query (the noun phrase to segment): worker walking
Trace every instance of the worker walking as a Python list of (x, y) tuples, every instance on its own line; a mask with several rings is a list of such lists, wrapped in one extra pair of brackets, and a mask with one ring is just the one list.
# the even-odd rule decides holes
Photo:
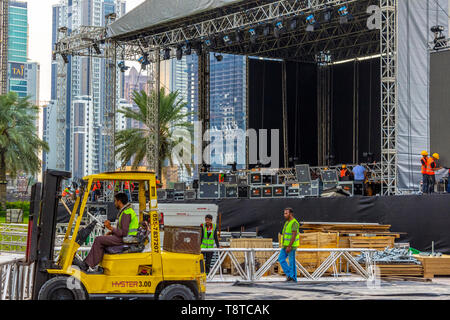
[[(118, 246), (123, 245), (123, 237), (136, 236), (139, 226), (139, 219), (135, 212), (131, 207), (131, 203), (128, 202), (128, 196), (124, 193), (119, 193), (115, 195), (115, 207), (119, 210), (118, 223), (118, 228), (113, 228), (107, 219), (104, 223), (105, 227), (110, 231), (104, 236), (96, 237), (90, 251), (85, 260), (77, 263), (81, 270), (86, 271), (90, 268), (93, 269), (102, 261), (106, 247)], [(98, 272), (102, 272), (101, 267)]]
[[(278, 261), (280, 264), (287, 278), (287, 282), (297, 282), (296, 255), (296, 250), (299, 245), (299, 225), (298, 221), (294, 217), (294, 213), (292, 208), (285, 208), (284, 213), (285, 223), (282, 232), (282, 236), (280, 245), (281, 249)], [(286, 261), (287, 257), (289, 261), (289, 265)]]
[(435, 172), (443, 168), (439, 167), (438, 169), (436, 161), (440, 158), (439, 154), (435, 153), (432, 155), (433, 156), (428, 158), (427, 167), (427, 169), (429, 177), (429, 189), (428, 193), (434, 193), (435, 185), (436, 185)]
[[(205, 215), (205, 224), (200, 225), (202, 229), (201, 238), (201, 248), (203, 249), (214, 248), (214, 242), (218, 248), (220, 248), (217, 232), (217, 226), (213, 223), (213, 219), (212, 215)], [(209, 273), (210, 269), (211, 259), (212, 261), (213, 252), (204, 252), (203, 254), (204, 256), (206, 273)]]
[(429, 182), (430, 180), (428, 170), (428, 152), (426, 151), (422, 151), (421, 153), (422, 157), (420, 161), (421, 161), (422, 184), (422, 192), (425, 194), (429, 192)]

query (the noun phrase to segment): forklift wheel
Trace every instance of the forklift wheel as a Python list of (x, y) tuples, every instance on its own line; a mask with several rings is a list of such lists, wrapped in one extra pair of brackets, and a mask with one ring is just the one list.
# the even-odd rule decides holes
[(79, 281), (72, 277), (61, 276), (52, 278), (45, 283), (41, 288), (38, 296), (38, 300), (85, 300), (87, 299), (85, 291), (82, 285)]
[(184, 285), (180, 284), (172, 284), (163, 289), (159, 295), (158, 300), (196, 300), (194, 295), (190, 288)]

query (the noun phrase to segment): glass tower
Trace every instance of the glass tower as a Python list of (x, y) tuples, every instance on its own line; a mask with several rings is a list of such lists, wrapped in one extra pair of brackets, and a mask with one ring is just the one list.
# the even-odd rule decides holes
[(27, 86), (27, 68), (28, 36), (28, 16), (27, 3), (18, 1), (10, 1), (9, 4), (8, 41), (8, 91), (12, 91), (17, 93), (21, 97), (27, 96), (28, 89)]

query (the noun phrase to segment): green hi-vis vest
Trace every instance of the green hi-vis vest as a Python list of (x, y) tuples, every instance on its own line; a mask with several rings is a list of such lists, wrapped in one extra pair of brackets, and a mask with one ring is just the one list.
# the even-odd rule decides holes
[(208, 238), (208, 234), (206, 224), (204, 224), (203, 227), (203, 236), (201, 246), (201, 248), (214, 248), (214, 242), (215, 244), (214, 237), (214, 233), (216, 228), (216, 224), (213, 224), (213, 227), (209, 236)]
[(121, 219), (124, 214), (132, 215), (131, 216), (130, 224), (129, 226), (128, 235), (126, 236), (133, 236), (137, 235), (137, 233), (139, 226), (139, 220), (135, 212), (132, 208), (127, 208), (120, 214), (118, 225), (121, 226)]
[[(298, 221), (295, 218), (290, 221), (287, 221), (284, 225), (282, 235), (282, 246), (285, 247), (289, 246), (290, 243), (292, 238), (292, 227), (295, 221), (298, 225)], [(297, 248), (299, 245), (299, 232), (297, 232), (295, 240), (292, 245), (292, 247)]]

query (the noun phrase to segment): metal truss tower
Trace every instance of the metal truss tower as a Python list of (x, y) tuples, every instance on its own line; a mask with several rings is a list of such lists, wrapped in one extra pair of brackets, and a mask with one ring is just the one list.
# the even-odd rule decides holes
[[(116, 122), (115, 120), (117, 96), (117, 47), (115, 42), (107, 40), (105, 43), (105, 51), (104, 51), (106, 63), (105, 70), (106, 71), (105, 78), (105, 94), (104, 117), (104, 121), (102, 134), (103, 138), (103, 158), (105, 161), (104, 165), (106, 171), (111, 172), (115, 171), (116, 167), (115, 147), (115, 126)], [(111, 14), (106, 17), (107, 26), (116, 20), (116, 14)]]
[(9, 5), (8, 0), (0, 0), (0, 94), (5, 94), (7, 90), (7, 69), (8, 65), (7, 60), (8, 48), (7, 50), (8, 44), (8, 7)]
[(381, 165), (382, 195), (392, 195), (397, 193), (397, 146), (396, 142), (397, 126), (397, 106), (398, 104), (397, 93), (397, 16), (398, 0), (380, 0), (381, 22), (380, 38), (381, 58), (381, 155)]
[(146, 121), (146, 125), (149, 131), (149, 136), (147, 140), (146, 150), (147, 152), (147, 163), (149, 170), (156, 172), (161, 179), (161, 176), (159, 158), (159, 133), (160, 129), (159, 122), (160, 89), (160, 60), (161, 60), (159, 48), (151, 53), (150, 65), (148, 66), (148, 76), (147, 91), (148, 99)]
[[(57, 125), (57, 146), (56, 144), (57, 151), (56, 170), (66, 170), (66, 134), (67, 126), (66, 121), (67, 107), (67, 67), (68, 59), (67, 55), (58, 55), (55, 57), (57, 60), (57, 94), (56, 103)], [(58, 40), (67, 37), (68, 33), (68, 29), (65, 27), (58, 28)]]

